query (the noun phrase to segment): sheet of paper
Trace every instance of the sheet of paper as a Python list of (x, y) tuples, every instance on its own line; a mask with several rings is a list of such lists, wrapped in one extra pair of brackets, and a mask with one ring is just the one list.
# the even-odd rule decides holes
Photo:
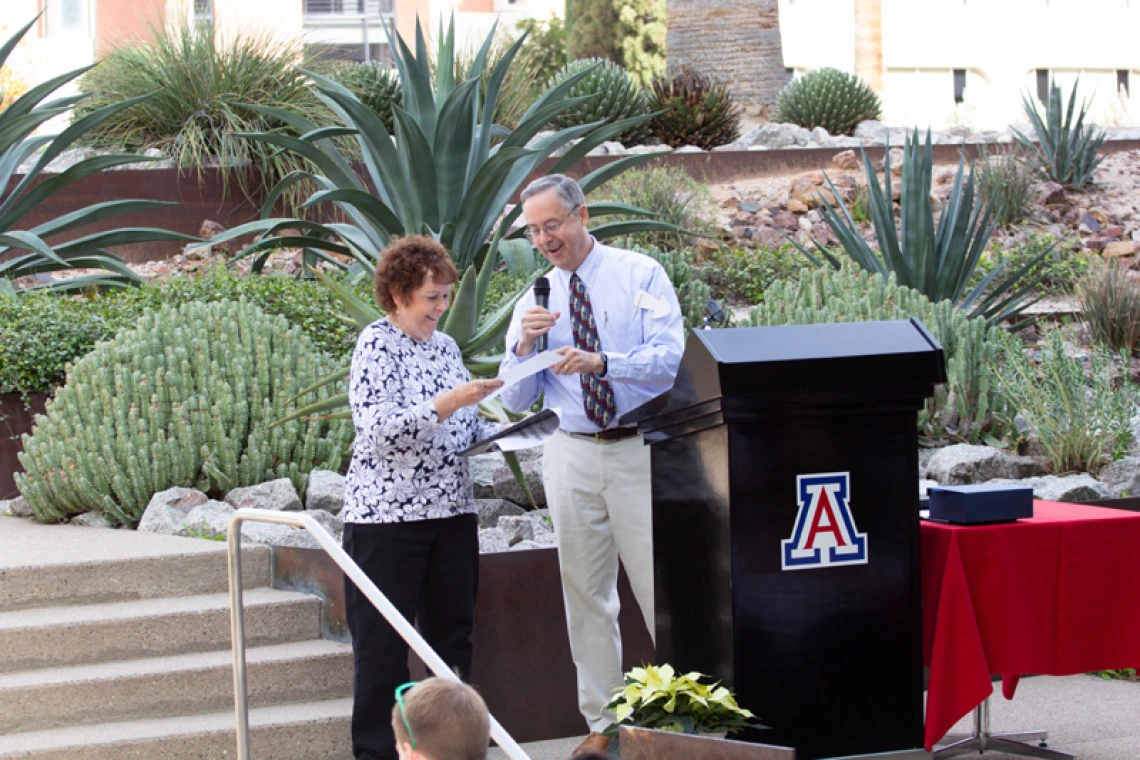
[(539, 424), (533, 425), (519, 432), (497, 439), (494, 444), (502, 451), (515, 451), (540, 445), (553, 435), (559, 427), (560, 409), (551, 407), (550, 411), (554, 412), (554, 416)]
[(493, 398), (499, 395), (506, 389), (539, 372), (561, 361), (564, 357), (551, 351), (545, 351), (527, 360), (499, 375), (499, 379), (504, 380), (504, 386), (487, 397)]

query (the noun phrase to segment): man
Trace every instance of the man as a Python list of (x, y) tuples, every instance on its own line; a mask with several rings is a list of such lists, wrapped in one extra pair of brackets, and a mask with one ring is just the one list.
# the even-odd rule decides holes
[(605, 751), (609, 740), (599, 733), (612, 722), (612, 715), (603, 715), (604, 707), (623, 683), (616, 583), (620, 556), (651, 635), (654, 631), (650, 453), (634, 427), (618, 427), (619, 417), (672, 387), (683, 352), (683, 322), (675, 291), (662, 267), (648, 256), (599, 244), (587, 231), (588, 215), (582, 190), (574, 180), (562, 175), (551, 175), (532, 182), (520, 195), (529, 237), (551, 264), (549, 308), (536, 306), (533, 291), (522, 298), (515, 309), (508, 335), (503, 371), (535, 355), (538, 337), (548, 335), (548, 348), (565, 357), (555, 365), (503, 392), (504, 403), (515, 412), (529, 408), (543, 392), (545, 406), (561, 409), (561, 429), (546, 443), (543, 470), (545, 490), (555, 528), (571, 649), (577, 669), (580, 708), (591, 733), (574, 754)]

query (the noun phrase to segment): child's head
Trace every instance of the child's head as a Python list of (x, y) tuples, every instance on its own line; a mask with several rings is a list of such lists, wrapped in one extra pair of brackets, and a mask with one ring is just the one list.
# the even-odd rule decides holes
[(432, 677), (405, 690), (398, 698), (392, 714), (392, 723), (401, 760), (485, 760), (490, 738), (489, 716), (485, 703), (474, 689), (460, 682)]

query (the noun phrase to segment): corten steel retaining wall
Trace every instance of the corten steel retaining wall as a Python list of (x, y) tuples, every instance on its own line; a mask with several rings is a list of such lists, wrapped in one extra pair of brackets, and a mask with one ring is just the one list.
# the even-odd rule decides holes
[(14, 473), (22, 471), (16, 455), (22, 450), (21, 435), (31, 431), (35, 413), (43, 413), (48, 396), (41, 394), (31, 394), (26, 401), (18, 394), (0, 394), (0, 500), (13, 498), (18, 495), (14, 479)]
[[(569, 649), (556, 550), (551, 548), (480, 555), (479, 587), (473, 636), (474, 656), (471, 682), (476, 685), (494, 715), (517, 741), (528, 742), (586, 734), (586, 725), (578, 710), (575, 670)], [(325, 636), (348, 641), (343, 602), (344, 575), (323, 550), (273, 547), (273, 587), (313, 593), (325, 599)], [(620, 622), (623, 639), (623, 671), (654, 661), (654, 648), (623, 570), (619, 575)], [(424, 678), (427, 670), (413, 653), (408, 660), (412, 679)]]
[[(121, 227), (160, 227), (197, 236), (204, 220), (213, 220), (227, 229), (258, 218), (261, 198), (245, 199), (236, 183), (231, 181), (228, 195), (223, 194), (223, 184), (219, 169), (204, 169), (200, 172), (173, 169), (107, 171), (80, 180), (36, 207), (22, 222), (21, 228), (30, 228), (91, 203), (116, 199), (139, 198), (177, 202), (179, 206), (117, 217), (59, 237), (61, 241), (96, 231)], [(827, 169), (833, 157), (848, 148), (818, 148), (757, 151), (728, 151), (664, 155), (648, 161), (647, 166), (679, 166), (700, 182), (713, 183)], [(180, 252), (182, 245), (173, 241), (120, 246), (115, 251), (130, 263), (167, 259)], [(978, 156), (981, 144), (964, 145), (946, 144), (933, 146), (934, 162), (941, 165), (956, 163), (963, 149), (968, 159)], [(585, 157), (567, 172), (572, 176), (581, 177), (621, 157), (615, 156)], [(1140, 140), (1120, 140), (1105, 143), (1104, 153), (1140, 149)], [(872, 161), (882, 159), (884, 147), (865, 148)], [(548, 159), (534, 177), (545, 174), (557, 159)], [(285, 209), (279, 206), (278, 213), (284, 215)]]

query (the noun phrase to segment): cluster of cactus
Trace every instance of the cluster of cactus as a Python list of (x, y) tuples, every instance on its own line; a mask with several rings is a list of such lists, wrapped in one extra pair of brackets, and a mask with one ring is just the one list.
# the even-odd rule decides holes
[[(232, 488), (288, 476), (302, 493), (312, 468), (339, 470), (349, 455), (354, 432), (348, 418), (295, 420), (274, 426), (273, 422), (286, 416), (293, 397), (339, 368), (283, 317), (272, 317), (244, 300), (187, 304), (144, 313), (135, 328), (99, 345), (70, 368), (66, 383), (37, 418), (32, 434), (23, 438), (24, 451), (18, 456), (26, 472), (16, 475), (16, 484), (40, 520), (51, 522), (96, 509), (124, 525), (134, 526), (154, 493), (176, 486), (193, 487), (218, 497)], [(326, 385), (318, 394), (324, 397), (344, 389)]]
[[(573, 85), (565, 96), (569, 98), (590, 98), (577, 106), (569, 109), (553, 119), (551, 123), (556, 130), (597, 122), (610, 124), (626, 119), (651, 114), (649, 100), (639, 83), (621, 66), (608, 60), (597, 58), (587, 58), (570, 62), (550, 79), (547, 88), (556, 86), (568, 78), (589, 68), (597, 66), (591, 73)], [(647, 119), (617, 135), (614, 139), (626, 146), (643, 144), (651, 135)]]
[(711, 288), (700, 279), (699, 272), (687, 261), (687, 252), (666, 251), (650, 244), (635, 249), (655, 259), (664, 269), (674, 287), (684, 320), (684, 324), (687, 329), (698, 329), (702, 327), (707, 303), (711, 297)]
[(650, 123), (651, 132), (664, 143), (674, 148), (691, 145), (707, 150), (733, 142), (740, 134), (740, 109), (731, 96), (727, 86), (688, 66), (683, 66), (674, 74), (661, 75), (651, 82), (649, 98), (651, 111), (659, 112)]
[(389, 134), (393, 134), (393, 106), (402, 104), (402, 88), (397, 70), (393, 67), (373, 61), (360, 63), (352, 62), (338, 62), (330, 66), (325, 73), (350, 91), (368, 108), (382, 120)]
[(833, 135), (851, 135), (860, 122), (866, 120), (878, 120), (881, 116), (881, 102), (875, 92), (858, 77), (832, 68), (824, 68), (812, 71), (794, 80), (785, 87), (779, 95), (774, 118), (780, 123), (792, 123), (808, 129), (822, 127)]
[(763, 305), (751, 309), (750, 326), (890, 320), (918, 318), (942, 345), (947, 369), (947, 383), (938, 387), (919, 416), (919, 433), (928, 440), (949, 439), (973, 443), (989, 439), (1001, 439), (1013, 432), (1014, 409), (999, 389), (996, 372), (1009, 345), (983, 318), (972, 318), (948, 300), (934, 303), (916, 290), (897, 285), (893, 272), (886, 281), (881, 274), (872, 274), (849, 265), (837, 270), (827, 267), (802, 271), (799, 279), (777, 280), (764, 292)]

